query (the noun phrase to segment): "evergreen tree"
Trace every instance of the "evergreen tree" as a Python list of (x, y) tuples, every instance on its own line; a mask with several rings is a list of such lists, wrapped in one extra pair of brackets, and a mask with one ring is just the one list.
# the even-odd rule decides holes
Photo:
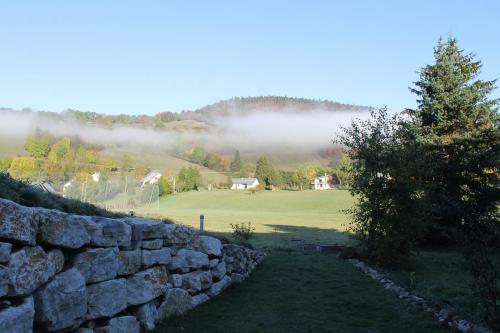
[(474, 291), (479, 297), (487, 319), (500, 330), (500, 291), (497, 284), (498, 274), (493, 265), (491, 244), (492, 240), (499, 237), (497, 208), (500, 203), (500, 193), (498, 182), (500, 149), (498, 143), (500, 141), (499, 130), (498, 100), (489, 98), (490, 93), (494, 91), (495, 81), (484, 81), (478, 78), (482, 65), (480, 61), (476, 61), (473, 54), (466, 54), (458, 48), (456, 40), (451, 37), (447, 42), (439, 41), (434, 53), (436, 63), (424, 67), (420, 73), (420, 79), (411, 90), (419, 96), (417, 109), (409, 111), (416, 129), (418, 141), (422, 147), (425, 173), (421, 174), (427, 217), (427, 238), (432, 238), (444, 230), (447, 237), (461, 235), (458, 240), (463, 246), (474, 281)]
[(255, 172), (255, 176), (259, 181), (259, 183), (266, 185), (264, 186), (269, 186), (274, 185), (274, 169), (268, 160), (267, 157), (263, 156), (258, 159), (256, 166)]
[(430, 218), (434, 226), (453, 228), (470, 212), (470, 202), (482, 202), (487, 205), (483, 209), (490, 210), (495, 208), (497, 198), (493, 193), (478, 190), (487, 184), (494, 185), (494, 173), (484, 173), (483, 170), (495, 170), (498, 166), (498, 147), (496, 139), (498, 135), (498, 114), (497, 110), (498, 100), (488, 99), (488, 95), (495, 89), (494, 85), (495, 81), (485, 81), (478, 79), (482, 65), (480, 61), (475, 61), (473, 54), (465, 54), (458, 47), (455, 39), (451, 38), (446, 42), (439, 41), (434, 53), (436, 63), (424, 67), (420, 73), (420, 79), (411, 90), (419, 96), (417, 110), (408, 110), (416, 127), (419, 142), (426, 147), (424, 158), (426, 162), (425, 172), (422, 176), (425, 181)]
[(239, 150), (236, 150), (233, 160), (231, 163), (230, 168), (232, 173), (235, 174), (240, 174), (242, 171), (243, 165), (241, 159)]

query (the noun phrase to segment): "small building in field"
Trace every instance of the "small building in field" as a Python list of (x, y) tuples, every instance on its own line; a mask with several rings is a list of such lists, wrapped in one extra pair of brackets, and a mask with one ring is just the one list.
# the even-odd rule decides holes
[(159, 171), (154, 170), (150, 172), (142, 179), (141, 183), (141, 187), (143, 187), (146, 185), (153, 184), (157, 183), (162, 175)]
[(317, 177), (314, 180), (311, 184), (314, 190), (323, 190), (337, 188), (339, 183), (338, 178), (334, 175), (329, 175), (325, 174), (325, 175)]
[(232, 184), (231, 188), (232, 190), (236, 190), (249, 189), (256, 188), (259, 184), (258, 180), (255, 178), (232, 178)]

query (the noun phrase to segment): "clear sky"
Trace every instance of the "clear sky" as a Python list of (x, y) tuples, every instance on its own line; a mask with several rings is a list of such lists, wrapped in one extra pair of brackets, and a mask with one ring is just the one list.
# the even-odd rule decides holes
[(291, 0), (239, 1), (21, 1), (0, 0), (0, 106), (16, 108), (30, 107), (37, 110), (59, 111), (69, 108), (107, 113), (152, 114), (163, 111), (177, 111), (197, 108), (220, 100), (237, 96), (278, 95), (334, 100), (340, 102), (377, 106), (386, 105), (395, 110), (414, 105), (415, 98), (407, 88), (417, 77), (415, 71), (432, 60), (432, 50), (439, 36), (455, 35), (463, 49), (477, 54), (484, 64), (483, 79), (500, 77), (500, 1), (441, 0), (417, 1), (295, 1)]

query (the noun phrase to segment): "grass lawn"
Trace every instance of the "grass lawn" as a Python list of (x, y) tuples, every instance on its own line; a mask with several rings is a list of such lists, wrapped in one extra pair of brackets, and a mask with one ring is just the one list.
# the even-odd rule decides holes
[[(355, 201), (347, 191), (283, 191), (250, 193), (246, 191), (216, 190), (183, 193), (161, 199), (159, 209), (161, 216), (171, 218), (177, 222), (199, 227), (199, 213), (205, 214), (205, 229), (220, 236), (230, 237), (231, 229), (229, 223), (251, 222), (257, 230), (251, 244), (268, 252), (269, 256), (247, 282), (234, 288), (181, 318), (170, 320), (156, 332), (197, 332), (202, 330), (206, 332), (420, 332), (440, 331), (426, 315), (398, 300), (394, 295), (386, 293), (380, 286), (353, 269), (349, 263), (315, 253), (310, 254), (289, 250), (289, 239), (303, 239), (309, 241), (334, 242), (345, 243), (350, 241), (346, 226), (349, 217), (341, 211), (352, 206)], [(468, 273), (464, 270), (460, 255), (455, 251), (435, 251), (423, 250), (415, 258), (413, 267), (409, 270), (400, 269), (386, 271), (396, 282), (409, 288), (414, 287), (419, 295), (442, 304), (452, 304), (460, 315), (467, 319), (479, 321), (478, 308), (470, 290)], [(415, 271), (413, 285), (410, 281), (410, 271)]]
[[(477, 301), (473, 296), (471, 285), (471, 275), (466, 269), (466, 265), (462, 256), (459, 250), (447, 249), (442, 249), (438, 250), (423, 250), (412, 259), (412, 267), (408, 269), (401, 269), (386, 270), (385, 272), (397, 283), (408, 288), (414, 288), (416, 293), (443, 306), (451, 307), (458, 314), (464, 318), (480, 323), (483, 319), (480, 313), (480, 307)], [(496, 253), (496, 262), (497, 272), (500, 268), (500, 253)], [(411, 272), (414, 272), (413, 281), (411, 281), (410, 276)]]
[[(193, 226), (199, 228), (199, 213), (205, 214), (205, 229), (210, 232), (219, 233), (231, 233), (230, 223), (251, 222), (256, 228), (253, 244), (259, 247), (266, 246), (278, 246), (285, 245), (289, 239), (304, 239), (309, 241), (334, 242), (348, 242), (348, 235), (346, 229), (347, 216), (341, 211), (352, 206), (354, 199), (347, 191), (334, 190), (328, 191), (263, 191), (251, 194), (247, 191), (221, 190), (210, 191), (188, 192), (162, 198), (160, 202), (160, 216), (171, 218), (177, 222)], [(156, 206), (149, 210), (154, 211)], [(147, 210), (143, 207), (142, 212)]]
[(423, 313), (385, 291), (374, 281), (356, 271), (350, 263), (337, 259), (333, 256), (283, 249), (269, 251), (266, 259), (243, 284), (233, 286), (221, 295), (180, 317), (169, 319), (155, 329), (155, 333), (194, 332), (216, 333), (225, 332), (357, 332), (375, 333), (406, 332), (447, 332), (432, 319), (430, 314)]

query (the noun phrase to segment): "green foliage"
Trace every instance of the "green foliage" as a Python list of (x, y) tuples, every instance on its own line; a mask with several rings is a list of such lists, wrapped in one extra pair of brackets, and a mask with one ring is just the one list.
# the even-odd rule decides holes
[(296, 173), (296, 180), (301, 190), (305, 189), (309, 189), (311, 186), (311, 182), (317, 175), (317, 170), (315, 166), (303, 166), (298, 169)]
[(182, 192), (194, 190), (198, 190), (202, 183), (202, 179), (198, 169), (192, 166), (187, 167), (183, 167), (179, 172), (176, 178), (176, 191)]
[(350, 211), (352, 215), (351, 229), (362, 243), (361, 252), (382, 264), (396, 264), (406, 261), (415, 248), (420, 238), (422, 221), (421, 212), (421, 202), (419, 190), (419, 183), (415, 176), (419, 169), (419, 150), (414, 143), (412, 128), (406, 124), (402, 118), (397, 115), (390, 116), (385, 108), (371, 113), (371, 119), (354, 121), (350, 127), (346, 128), (340, 142), (348, 148), (348, 153), (351, 159), (357, 161), (353, 166), (354, 178), (351, 185), (350, 192), (359, 198), (354, 209)]
[(189, 156), (189, 161), (200, 165), (203, 165), (205, 158), (205, 152), (203, 148), (198, 146), (197, 146), (195, 147), (194, 147), (190, 155)]
[(243, 165), (240, 154), (239, 150), (236, 150), (233, 160), (230, 165), (230, 169), (234, 176), (237, 177), (241, 176), (242, 168), (243, 170)]
[(48, 156), (49, 161), (54, 162), (56, 163), (61, 161), (66, 155), (70, 151), (71, 145), (71, 140), (67, 137), (63, 137), (57, 142), (51, 146)]
[(29, 136), (26, 140), (24, 147), (25, 149), (31, 157), (39, 159), (46, 157), (50, 150), (49, 140), (46, 136), (36, 135), (34, 136)]
[(499, 237), (498, 208), (500, 201), (500, 190), (498, 183), (500, 152), (499, 144), (500, 139), (498, 105), (499, 100), (487, 97), (495, 88), (495, 81), (483, 81), (478, 78), (482, 65), (472, 54), (465, 54), (458, 47), (455, 39), (451, 38), (447, 42), (439, 41), (434, 53), (435, 63), (424, 67), (420, 73), (420, 79), (412, 90), (419, 97), (417, 110), (408, 110), (417, 131), (419, 144), (424, 147), (423, 159), (426, 174), (422, 175), (424, 196), (428, 216), (427, 235), (430, 240), (435, 230), (445, 230), (449, 240), (453, 237), (464, 245), (465, 255), (474, 278), (473, 287), (480, 300), (486, 316), (496, 329), (500, 329), (500, 289), (497, 284), (499, 273), (495, 270), (491, 260), (492, 240)]
[(6, 158), (2, 159), (0, 159), (0, 173), (3, 172), (8, 171), (9, 167), (10, 168), (12, 161), (12, 159)]
[(233, 237), (237, 242), (242, 243), (248, 243), (249, 241), (252, 237), (255, 231), (255, 227), (250, 222), (244, 223), (246, 222), (243, 222), (239, 224), (238, 223), (232, 224), (234, 223), (230, 223), (230, 226), (233, 231)]
[(26, 181), (30, 180), (32, 181), (40, 179), (40, 163), (36, 160), (30, 157), (15, 157), (12, 161), (8, 170), (9, 174), (14, 178)]
[(350, 188), (353, 181), (355, 172), (353, 164), (351, 160), (348, 155), (344, 155), (336, 165), (333, 171), (337, 176), (340, 182), (340, 186), (346, 188)]
[(228, 161), (223, 159), (220, 155), (213, 153), (207, 153), (204, 160), (203, 165), (208, 168), (217, 171), (226, 171), (228, 168)]
[(158, 181), (159, 191), (159, 197), (174, 193), (173, 192), (173, 186), (172, 182), (171, 182), (165, 178), (166, 177), (161, 176)]
[(494, 81), (485, 81), (478, 79), (482, 64), (470, 54), (466, 55), (458, 47), (455, 39), (451, 38), (446, 42), (439, 41), (434, 53), (435, 63), (424, 67), (412, 91), (418, 95), (418, 109), (406, 111), (410, 119), (397, 116), (389, 117), (385, 109), (372, 114), (372, 120), (355, 122), (345, 132), (341, 142), (347, 146), (350, 158), (354, 161), (354, 179), (351, 192), (360, 199), (353, 212), (353, 228), (367, 253), (381, 263), (396, 263), (404, 261), (419, 242), (440, 244), (452, 240), (462, 248), (473, 278), (473, 288), (480, 301), (485, 316), (495, 329), (500, 329), (500, 289), (498, 285), (499, 274), (492, 262), (492, 252), (500, 236), (498, 220), (498, 207), (500, 203), (500, 190), (498, 183), (500, 152), (500, 143), (498, 100), (487, 98), (494, 89)]
[(263, 156), (258, 159), (256, 166), (255, 173), (255, 177), (260, 181), (258, 182), (264, 185), (267, 186), (277, 185), (277, 176), (275, 171), (273, 167), (265, 156)]

